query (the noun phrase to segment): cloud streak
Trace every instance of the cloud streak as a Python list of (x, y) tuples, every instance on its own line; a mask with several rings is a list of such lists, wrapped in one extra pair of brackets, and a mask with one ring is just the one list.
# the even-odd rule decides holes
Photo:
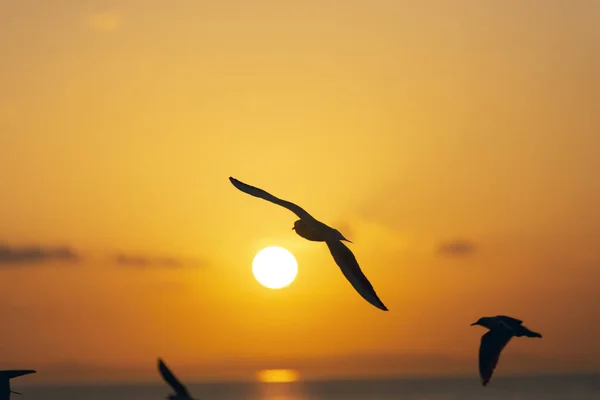
[(80, 261), (80, 255), (68, 247), (43, 247), (38, 245), (21, 247), (11, 246), (4, 244), (0, 244), (0, 265), (13, 265), (36, 264), (42, 264), (59, 261), (73, 263)]
[(475, 246), (472, 242), (465, 240), (456, 240), (448, 242), (442, 243), (438, 248), (438, 254), (446, 256), (469, 256), (475, 252)]
[(173, 257), (155, 257), (135, 255), (129, 255), (121, 253), (113, 257), (116, 264), (127, 267), (148, 268), (180, 268), (188, 266), (190, 267), (194, 266), (197, 267), (201, 265), (198, 261), (192, 260), (185, 260)]

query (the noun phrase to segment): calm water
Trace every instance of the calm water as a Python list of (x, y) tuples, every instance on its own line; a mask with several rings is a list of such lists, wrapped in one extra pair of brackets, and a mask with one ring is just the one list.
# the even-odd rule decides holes
[[(499, 378), (492, 381), (490, 386), (483, 389), (475, 378), (445, 379), (423, 379), (305, 382), (268, 384), (250, 383), (189, 384), (189, 389), (197, 399), (208, 400), (232, 400), (236, 399), (257, 400), (360, 400), (364, 399), (381, 400), (395, 399), (412, 400), (523, 399), (549, 400), (556, 399), (579, 400), (600, 400), (600, 375), (591, 376)], [(13, 389), (24, 392), (27, 400), (98, 400), (102, 399), (123, 400), (153, 400), (164, 399), (169, 391), (167, 385), (140, 385), (48, 387), (36, 386), (19, 387), (15, 384)]]

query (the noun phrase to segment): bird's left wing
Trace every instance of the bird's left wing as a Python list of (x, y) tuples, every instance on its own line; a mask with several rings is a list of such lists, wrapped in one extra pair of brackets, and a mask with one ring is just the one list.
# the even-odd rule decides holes
[(479, 351), (479, 370), (483, 386), (486, 386), (489, 382), (498, 363), (501, 352), (513, 336), (509, 330), (501, 329), (496, 330), (491, 330), (482, 336)]
[(388, 311), (387, 308), (379, 298), (371, 284), (362, 271), (352, 251), (340, 241), (326, 241), (327, 245), (336, 263), (346, 278), (360, 295), (372, 305), (384, 311)]
[(176, 394), (183, 397), (184, 396), (189, 398), (191, 397), (187, 389), (175, 376), (162, 360), (159, 357), (158, 362), (158, 368), (160, 373), (165, 381), (172, 387)]
[(249, 185), (238, 180), (232, 177), (229, 177), (230, 182), (239, 190), (257, 198), (261, 198), (268, 201), (286, 208), (291, 211), (295, 214), (301, 219), (305, 218), (314, 219), (311, 215), (302, 208), (295, 204), (285, 200), (279, 198), (259, 188)]

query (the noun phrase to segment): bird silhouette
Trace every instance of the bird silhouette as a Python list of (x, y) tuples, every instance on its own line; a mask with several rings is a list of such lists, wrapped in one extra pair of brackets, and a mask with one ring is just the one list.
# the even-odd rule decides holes
[(511, 317), (498, 315), (493, 317), (483, 317), (470, 326), (480, 325), (490, 330), (482, 336), (479, 351), (479, 370), (483, 387), (488, 384), (496, 367), (499, 360), (500, 354), (504, 348), (513, 337), (521, 337), (523, 336), (537, 338), (542, 338), (541, 334), (530, 330), (522, 324), (523, 321)]
[(10, 379), (18, 377), (29, 374), (36, 373), (36, 370), (4, 370), (0, 372), (0, 400), (9, 400), (12, 393), (16, 394), (21, 395), (21, 393), (10, 390)]
[(232, 177), (229, 177), (230, 182), (239, 190), (252, 196), (260, 198), (281, 206), (291, 211), (301, 219), (294, 222), (293, 230), (300, 236), (310, 241), (321, 242), (325, 242), (328, 247), (330, 252), (341, 271), (357, 292), (367, 301), (374, 306), (388, 312), (387, 308), (379, 298), (371, 284), (362, 271), (353, 253), (342, 241), (352, 242), (345, 238), (341, 232), (317, 220), (302, 208), (294, 203), (278, 198), (271, 194), (261, 189), (244, 183)]
[(186, 387), (180, 382), (166, 365), (162, 359), (158, 358), (158, 369), (162, 377), (171, 387), (175, 393), (174, 395), (169, 395), (166, 399), (173, 400), (194, 400), (189, 393)]

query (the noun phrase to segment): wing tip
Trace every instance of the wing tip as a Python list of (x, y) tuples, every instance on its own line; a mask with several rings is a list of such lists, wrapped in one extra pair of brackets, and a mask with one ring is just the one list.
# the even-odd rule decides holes
[(239, 180), (235, 178), (230, 176), (229, 179), (230, 183), (235, 187), (238, 189), (243, 191), (242, 188), (245, 184), (240, 181)]
[(157, 360), (157, 366), (159, 370), (159, 371), (165, 368), (167, 368), (165, 363), (161, 357), (158, 357)]
[(483, 387), (486, 387), (489, 383), (491, 379), (491, 376), (488, 377), (484, 376), (480, 376), (481, 380), (481, 383)]
[(371, 293), (374, 298), (368, 299), (366, 296), (365, 298), (368, 302), (377, 308), (383, 311), (390, 311), (375, 292), (373, 288)]
[(364, 295), (362, 294), (364, 293), (359, 292), (360, 295), (370, 304), (376, 308), (383, 311), (389, 311), (389, 310), (381, 300), (375, 295), (375, 298), (370, 298)]

